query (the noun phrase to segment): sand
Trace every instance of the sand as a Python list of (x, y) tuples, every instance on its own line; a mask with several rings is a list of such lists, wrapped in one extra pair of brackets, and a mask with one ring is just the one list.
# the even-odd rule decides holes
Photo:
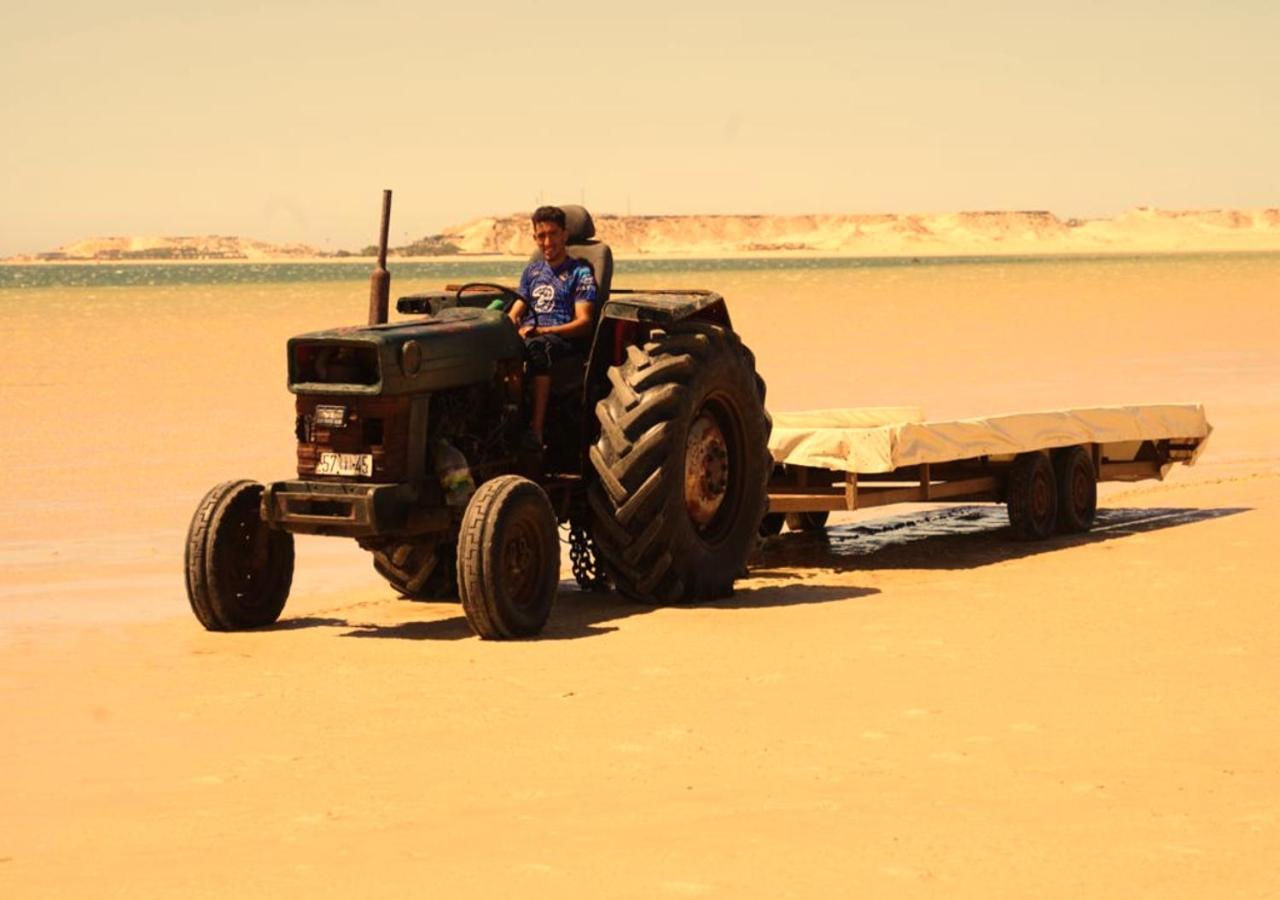
[[(180, 578), (181, 532), (200, 492), (224, 477), (284, 477), (290, 470), (292, 412), (280, 373), (285, 335), (359, 317), (360, 287), (157, 289), (46, 294), (10, 313), (3, 388), (2, 462), (11, 473), (0, 531), (0, 896), (346, 896), (723, 897), (1266, 896), (1279, 888), (1273, 861), (1280, 852), (1280, 635), (1268, 562), (1280, 522), (1280, 323), (1270, 304), (1280, 283), (1276, 261), (1191, 261), (1176, 263), (716, 275), (780, 408), (913, 402), (940, 416), (1104, 402), (1202, 400), (1216, 429), (1203, 463), (1161, 482), (1110, 488), (1094, 533), (1040, 545), (1010, 544), (995, 507), (842, 516), (825, 539), (787, 534), (765, 545), (733, 599), (701, 607), (652, 610), (564, 585), (543, 640), (505, 644), (475, 640), (455, 605), (398, 601), (346, 542), (300, 541), (298, 583), (280, 626), (257, 633), (206, 634), (185, 611)], [(93, 373), (88, 382), (74, 373), (68, 354)]]

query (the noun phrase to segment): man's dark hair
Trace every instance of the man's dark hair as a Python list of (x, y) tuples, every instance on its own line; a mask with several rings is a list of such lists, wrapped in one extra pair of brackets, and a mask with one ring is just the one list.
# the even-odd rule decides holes
[(535, 228), (540, 223), (548, 222), (556, 224), (562, 229), (567, 229), (566, 216), (563, 210), (558, 207), (552, 206), (542, 206), (534, 211), (531, 218), (532, 224)]

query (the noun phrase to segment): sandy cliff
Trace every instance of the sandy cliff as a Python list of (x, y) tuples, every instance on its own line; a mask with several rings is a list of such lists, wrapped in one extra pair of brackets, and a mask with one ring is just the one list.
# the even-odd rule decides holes
[(198, 236), (124, 236), (92, 237), (61, 246), (55, 250), (30, 257), (15, 258), (15, 261), (137, 260), (152, 261), (193, 260), (227, 260), (262, 261), (314, 257), (320, 255), (320, 250), (302, 243), (274, 244), (254, 239), (232, 236), (202, 235)]
[[(934, 256), (1252, 251), (1280, 251), (1280, 208), (1175, 211), (1138, 208), (1109, 219), (1063, 219), (1048, 211), (973, 211), (925, 214), (690, 215), (625, 216), (597, 214), (597, 234), (621, 256), (693, 256), (796, 254), (844, 256)], [(329, 255), (303, 243), (276, 244), (234, 236), (95, 237), (64, 245), (51, 252), (11, 258), (10, 262), (69, 261), (299, 260)], [(433, 258), (450, 253), (525, 256), (531, 251), (527, 211), (498, 217), (482, 217), (390, 251), (392, 256), (419, 256), (427, 246)]]
[[(697, 255), (794, 251), (857, 255), (937, 255), (1280, 250), (1280, 209), (1173, 211), (1138, 208), (1111, 219), (1061, 219), (1048, 211), (989, 211), (924, 214), (617, 216), (604, 214), (596, 217), (598, 236), (621, 254)], [(526, 214), (481, 218), (446, 231), (442, 236), (465, 252), (525, 255), (530, 248)]]

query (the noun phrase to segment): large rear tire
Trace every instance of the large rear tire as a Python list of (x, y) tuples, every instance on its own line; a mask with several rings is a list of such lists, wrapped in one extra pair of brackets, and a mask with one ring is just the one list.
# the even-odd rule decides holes
[(259, 507), (264, 486), (256, 482), (244, 480), (221, 483), (209, 491), (201, 501), (190, 523), (185, 550), (186, 586), (190, 605), (199, 622), (210, 631), (233, 631), (274, 624), (283, 609), (290, 590), (294, 565), (294, 547), (292, 534), (271, 528), (262, 520)]
[(1042, 540), (1050, 536), (1056, 528), (1058, 507), (1057, 484), (1048, 453), (1038, 451), (1021, 454), (1015, 458), (1009, 472), (1006, 501), (1009, 518), (1015, 538), (1019, 540)]
[(764, 384), (754, 370), (754, 357), (731, 330), (719, 325), (693, 320), (653, 331), (643, 347), (628, 347), (628, 359), (608, 371), (612, 392), (595, 407), (601, 433), (589, 453), (597, 477), (589, 489), (593, 531), (606, 569), (620, 592), (634, 600), (659, 604), (727, 597), (757, 541), (767, 502), (767, 482), (774, 466), (767, 447), (770, 422), (763, 405)]
[(377, 544), (361, 543), (372, 555), (374, 568), (402, 597), (414, 600), (456, 601), (458, 597), (456, 553), (456, 543), (452, 541), (418, 538), (393, 540)]
[(1053, 458), (1058, 500), (1057, 521), (1057, 531), (1067, 534), (1087, 532), (1093, 525), (1097, 507), (1097, 480), (1091, 456), (1083, 446), (1072, 446), (1055, 452)]
[(556, 515), (546, 494), (538, 485), (520, 476), (504, 475), (483, 483), (472, 497), (464, 513), (458, 543), (459, 591), (466, 618), (478, 637), (497, 640), (530, 637), (539, 634), (549, 616), (559, 582), (560, 552)]

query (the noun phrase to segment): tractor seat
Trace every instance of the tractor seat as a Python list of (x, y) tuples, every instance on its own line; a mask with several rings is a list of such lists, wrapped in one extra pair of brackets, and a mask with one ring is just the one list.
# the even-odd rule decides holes
[(594, 310), (597, 314), (603, 304), (607, 301), (613, 273), (613, 259), (611, 250), (607, 244), (594, 239), (595, 231), (594, 222), (588, 210), (578, 204), (559, 207), (565, 212), (568, 237), (566, 250), (570, 256), (586, 261), (591, 267), (597, 284), (597, 299)]

